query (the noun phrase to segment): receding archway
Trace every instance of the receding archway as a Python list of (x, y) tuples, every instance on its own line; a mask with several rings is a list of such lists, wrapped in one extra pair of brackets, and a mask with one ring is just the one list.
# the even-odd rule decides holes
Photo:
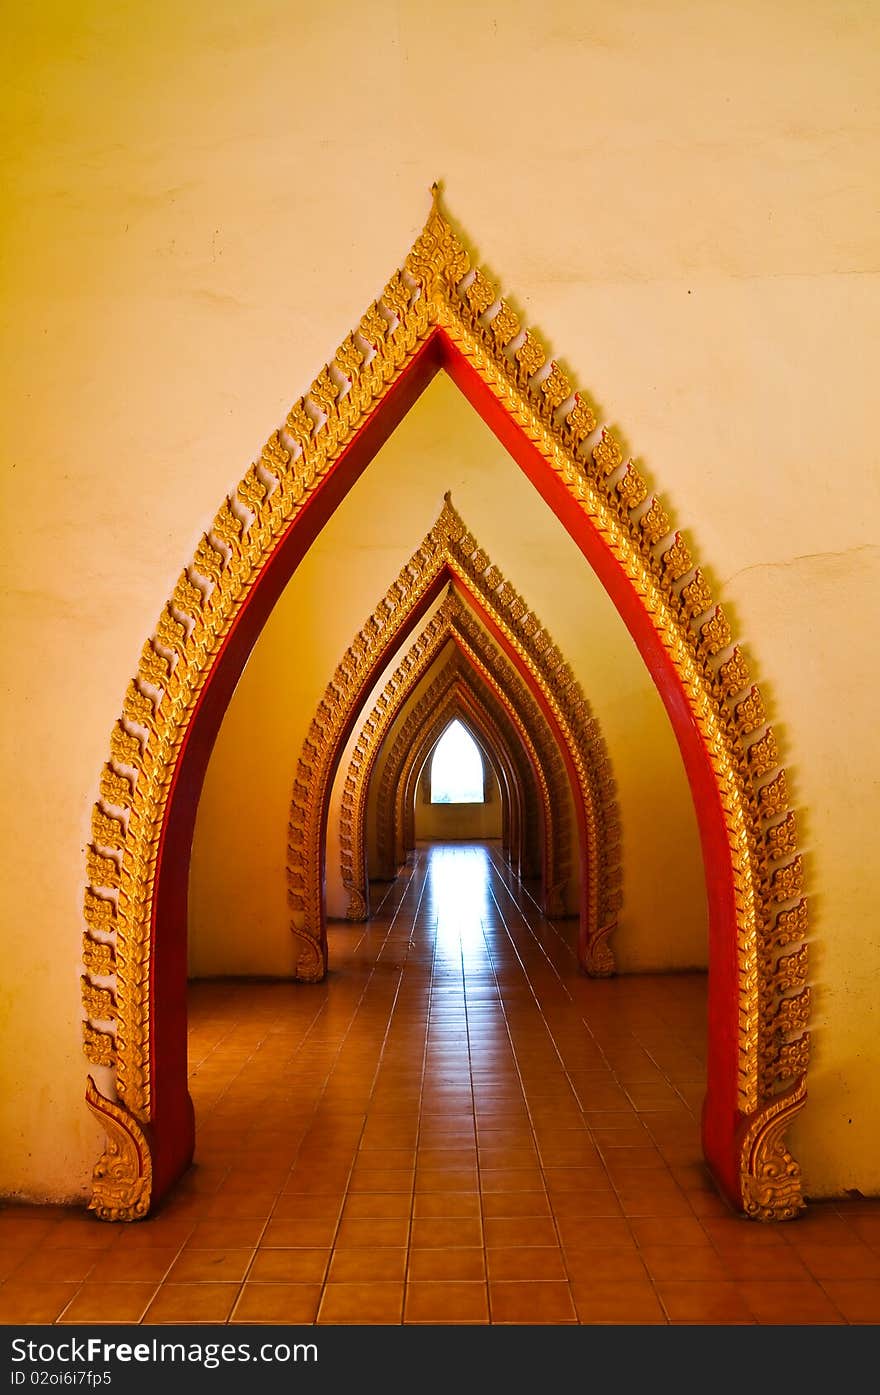
[(481, 271), (474, 270), (462, 242), (436, 206), (404, 265), (269, 441), (231, 499), (226, 498), (148, 638), (113, 734), (93, 817), (84, 908), (84, 1045), (104, 1088), (90, 1084), (87, 1101), (109, 1131), (109, 1146), (96, 1167), (92, 1205), (98, 1215), (113, 1219), (142, 1217), (188, 1164), (193, 1149), (192, 1111), (185, 1080), (185, 962), (187, 871), (194, 816), (205, 765), (224, 710), (256, 637), (280, 592), (336, 505), (436, 372), (445, 370), (496, 434), (576, 542), (620, 612), (663, 698), (682, 752), (699, 821), (710, 906), (708, 1084), (703, 1117), (704, 1155), (731, 1204), (760, 1219), (787, 1218), (802, 1207), (799, 1168), (784, 1144), (786, 1128), (805, 1101), (809, 1011), (802, 862), (777, 744), (743, 655), (679, 531), (607, 430), (593, 443), (596, 415)]

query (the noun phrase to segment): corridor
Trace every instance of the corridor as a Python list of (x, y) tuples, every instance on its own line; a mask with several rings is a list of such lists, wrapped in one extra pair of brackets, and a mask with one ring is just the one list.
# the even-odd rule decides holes
[(698, 1125), (703, 1071), (705, 976), (698, 973), (590, 980), (576, 968), (574, 920), (550, 924), (509, 874), (497, 844), (420, 845), (406, 873), (378, 891), (379, 911), (368, 924), (330, 926), (330, 975), (322, 985), (218, 980), (195, 983), (191, 993), (190, 1072), (197, 1117), (197, 1163), (153, 1219), (129, 1226), (105, 1225), (63, 1209), (5, 1207), (0, 1215), (0, 1252), (16, 1257), (0, 1276), (0, 1321), (284, 1323), (839, 1323), (880, 1321), (880, 1205), (866, 1201), (814, 1204), (798, 1222), (767, 1227), (735, 1217), (715, 1193), (701, 1162)]

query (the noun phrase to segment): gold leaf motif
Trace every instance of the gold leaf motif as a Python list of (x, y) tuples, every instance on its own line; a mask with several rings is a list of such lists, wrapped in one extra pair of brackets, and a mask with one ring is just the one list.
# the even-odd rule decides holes
[(114, 858), (105, 856), (97, 852), (94, 848), (89, 847), (86, 854), (88, 879), (93, 887), (113, 889), (119, 887), (120, 877), (119, 866)]
[(121, 808), (130, 808), (132, 793), (132, 784), (128, 777), (113, 770), (108, 764), (104, 766), (99, 781), (99, 792), (102, 799), (109, 804)]
[(473, 313), (478, 316), (484, 313), (492, 304), (496, 297), (495, 288), (479, 269), (477, 269), (472, 280), (465, 290), (464, 294)]
[(648, 492), (645, 482), (634, 464), (630, 461), (616, 485), (616, 489), (625, 507), (632, 509), (644, 502)]
[(170, 665), (168, 659), (155, 650), (151, 641), (147, 641), (143, 647), (138, 667), (139, 678), (157, 688), (165, 687), (170, 671)]
[(540, 388), (550, 408), (554, 410), (571, 395), (572, 388), (568, 379), (554, 359), (551, 364), (551, 370), (542, 382)]
[(802, 1075), (806, 1070), (809, 1062), (810, 1046), (810, 1034), (805, 1032), (802, 1036), (791, 1042), (784, 1043), (778, 1053), (776, 1069), (777, 1079), (783, 1080)]
[(239, 498), (247, 507), (256, 512), (267, 494), (267, 487), (258, 476), (256, 466), (252, 465), (237, 487), (237, 494)]
[[(242, 523), (232, 510), (228, 498), (218, 511), (213, 523), (211, 532), (230, 547), (236, 543), (242, 531)], [(285, 450), (284, 454), (289, 458), (290, 453)], [(275, 438), (277, 442), (277, 432)]]
[(363, 316), (359, 324), (359, 332), (365, 341), (378, 351), (389, 329), (389, 323), (381, 313), (377, 301), (373, 304)]
[(83, 1022), (82, 1027), (84, 1053), (89, 1061), (94, 1065), (108, 1067), (114, 1066), (116, 1060), (115, 1043), (115, 1037), (91, 1026), (88, 1022)]
[(165, 607), (159, 617), (156, 628), (156, 641), (164, 647), (175, 652), (179, 652), (185, 640), (186, 632), (184, 625), (173, 615), (167, 602)]
[(752, 776), (757, 778), (776, 768), (779, 764), (779, 754), (772, 728), (768, 728), (765, 735), (752, 744), (747, 751), (747, 760)]
[(130, 680), (123, 703), (123, 715), (130, 721), (152, 731), (154, 725), (155, 709), (152, 699), (141, 691), (134, 680)]
[[(788, 797), (786, 775), (784, 770), (780, 770), (776, 776), (758, 790), (758, 798), (760, 813), (763, 818), (768, 819), (785, 811), (789, 802)], [(770, 769), (778, 762), (777, 754), (774, 749), (772, 762), (765, 768)]]
[(546, 353), (542, 345), (531, 330), (527, 330), (521, 345), (515, 352), (514, 356), (519, 365), (521, 378), (528, 381), (543, 365), (546, 359)]
[(118, 721), (111, 734), (110, 747), (112, 759), (119, 764), (138, 769), (142, 753), (141, 744), (137, 737), (127, 731)]
[(364, 361), (364, 355), (355, 343), (353, 335), (349, 334), (343, 342), (336, 354), (334, 362), (341, 373), (351, 382), (356, 378)]
[(403, 319), (405, 313), (410, 303), (411, 293), (399, 270), (391, 279), (386, 286), (381, 297), (383, 302), (399, 320)]
[(207, 579), (216, 582), (221, 576), (224, 564), (223, 554), (214, 547), (206, 535), (200, 541), (196, 550), (193, 561), (193, 568)]
[(96, 976), (107, 976), (115, 972), (115, 955), (113, 947), (109, 942), (97, 941), (87, 934), (83, 938), (82, 962), (87, 971)]
[(300, 398), (293, 405), (286, 416), (285, 427), (288, 434), (305, 450), (311, 441), (314, 433), (315, 423), (312, 417), (308, 413), (304, 404), (304, 398)]
[(489, 327), (499, 348), (503, 350), (518, 334), (521, 327), (519, 318), (506, 303), (502, 300), (498, 311), (489, 322)]
[(774, 1096), (752, 1115), (743, 1134), (741, 1146), (740, 1181), (745, 1213), (757, 1221), (777, 1221), (795, 1218), (803, 1208), (799, 1168), (784, 1144), (784, 1134), (794, 1117), (803, 1106), (805, 1098), (805, 1083), (802, 1079), (783, 1095)]
[(774, 978), (774, 988), (777, 993), (781, 993), (798, 989), (805, 981), (808, 972), (809, 952), (809, 947), (805, 943), (796, 952), (781, 957), (777, 962)]
[(780, 1034), (787, 1035), (803, 1031), (809, 1022), (811, 1007), (811, 992), (808, 987), (796, 996), (784, 998), (781, 1002), (772, 1020), (774, 1030)]
[(802, 860), (799, 855), (791, 863), (777, 869), (772, 875), (770, 885), (772, 899), (780, 901), (791, 899), (800, 895), (803, 888), (803, 867)]
[(744, 655), (737, 645), (731, 655), (719, 668), (718, 673), (723, 692), (729, 698), (742, 691), (750, 683), (750, 673)]
[(700, 628), (699, 632), (703, 643), (710, 654), (714, 655), (730, 644), (732, 636), (728, 622), (720, 606), (716, 606), (712, 616)]
[(116, 911), (115, 901), (97, 896), (93, 891), (87, 889), (84, 893), (83, 914), (87, 925), (93, 930), (98, 930), (106, 933), (113, 931), (115, 927)]
[(89, 1019), (113, 1021), (115, 1016), (115, 999), (110, 989), (99, 987), (91, 983), (89, 979), (83, 976), (81, 980), (81, 988), (83, 1008)]
[(795, 854), (797, 847), (797, 832), (796, 819), (793, 812), (789, 812), (782, 821), (766, 830), (765, 839), (768, 856), (777, 861)]
[(662, 555), (662, 566), (671, 581), (676, 581), (693, 568), (693, 561), (689, 550), (681, 532), (676, 532), (671, 542), (665, 549)]
[(713, 601), (711, 592), (699, 567), (693, 577), (682, 589), (680, 595), (690, 616), (694, 618), (706, 612), (712, 607)]
[(564, 422), (564, 427), (577, 446), (595, 430), (597, 423), (594, 411), (580, 393), (576, 393), (574, 403)]
[(748, 695), (735, 705), (734, 712), (739, 729), (743, 735), (748, 735), (765, 724), (767, 719), (761, 695), (758, 688), (752, 685)]
[(339, 394), (339, 389), (330, 377), (328, 368), (325, 366), (310, 387), (308, 395), (315, 404), (328, 416), (331, 412), (335, 401)]
[(648, 508), (641, 516), (639, 520), (639, 526), (643, 533), (647, 542), (651, 545), (655, 544), (670, 531), (671, 526), (668, 517), (659, 500), (655, 497)]
[(183, 613), (195, 618), (199, 617), (204, 601), (204, 595), (200, 588), (192, 582), (185, 571), (176, 584), (172, 599), (175, 607)]
[(144, 1218), (149, 1211), (152, 1188), (152, 1165), (149, 1144), (137, 1120), (123, 1107), (108, 1100), (100, 1094), (93, 1079), (89, 1077), (86, 1093), (87, 1104), (104, 1128), (107, 1136), (107, 1146), (95, 1167), (93, 1175), (93, 1193), (88, 1207), (102, 1220), (131, 1222)]
[(125, 839), (125, 828), (123, 822), (107, 814), (98, 806), (93, 806), (91, 823), (92, 835), (96, 843), (104, 847), (115, 849), (122, 849)]
[(779, 912), (776, 918), (772, 938), (774, 946), (781, 947), (805, 938), (808, 931), (808, 915), (807, 902), (804, 898), (795, 907)]
[(592, 459), (599, 470), (607, 476), (623, 463), (623, 455), (621, 449), (613, 435), (607, 428), (602, 428), (600, 441), (592, 449)]

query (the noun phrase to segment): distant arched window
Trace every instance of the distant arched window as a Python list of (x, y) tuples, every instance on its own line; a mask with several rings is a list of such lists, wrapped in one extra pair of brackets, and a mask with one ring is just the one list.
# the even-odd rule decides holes
[(435, 748), (431, 764), (431, 804), (484, 803), (484, 768), (481, 753), (475, 741), (462, 723), (456, 718), (448, 727)]

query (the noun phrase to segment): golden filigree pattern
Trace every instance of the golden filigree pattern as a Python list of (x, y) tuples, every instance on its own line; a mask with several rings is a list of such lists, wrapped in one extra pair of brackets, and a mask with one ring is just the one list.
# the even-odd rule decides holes
[(107, 1133), (107, 1146), (94, 1170), (92, 1195), (88, 1206), (100, 1219), (112, 1221), (132, 1221), (144, 1218), (149, 1211), (152, 1186), (152, 1160), (147, 1140), (141, 1128), (128, 1112), (104, 1097), (98, 1090), (90, 1075), (87, 1083), (86, 1102)]
[[(177, 764), (199, 698), (251, 585), (308, 499), (429, 337), (439, 328), (527, 437), (623, 570), (670, 659), (712, 767), (723, 807), (734, 886), (739, 984), (738, 1070), (740, 1111), (757, 1127), (773, 1116), (784, 1069), (806, 1070), (807, 1038), (793, 1041), (773, 1085), (760, 1080), (759, 1037), (765, 1026), (759, 1001), (766, 948), (776, 940), (779, 908), (767, 894), (765, 824), (788, 810), (781, 770), (767, 782), (744, 758), (743, 739), (728, 700), (743, 687), (729, 625), (717, 610), (700, 631), (673, 584), (690, 570), (689, 553), (679, 533), (653, 544), (613, 482), (623, 456), (607, 430), (593, 452), (581, 451), (593, 428), (592, 411), (579, 395), (552, 413), (525, 354), (514, 355), (523, 328), (499, 295), (496, 313), (477, 312), (459, 289), (472, 260), (435, 202), (384, 310), (380, 300), (362, 318), (357, 332), (368, 353), (324, 414), (307, 396), (273, 436), (283, 451), (266, 450), (248, 470), (234, 497), (246, 514), (231, 542), (204, 538), (170, 598), (171, 614), (187, 631), (167, 658), (147, 643), (122, 709), (128, 721), (145, 721), (145, 738), (130, 779), (110, 766), (101, 781), (92, 827), (96, 853), (122, 852), (115, 937), (118, 1057), (115, 1086), (125, 1108), (144, 1121), (150, 1117), (152, 909), (158, 846)], [(766, 1212), (788, 1215), (792, 1181), (766, 1182)], [(786, 1095), (792, 1102), (782, 1127), (803, 1102), (803, 1091)], [(408, 280), (416, 287), (408, 301), (397, 292)], [(807, 933), (806, 913), (798, 910), (798, 933)]]

